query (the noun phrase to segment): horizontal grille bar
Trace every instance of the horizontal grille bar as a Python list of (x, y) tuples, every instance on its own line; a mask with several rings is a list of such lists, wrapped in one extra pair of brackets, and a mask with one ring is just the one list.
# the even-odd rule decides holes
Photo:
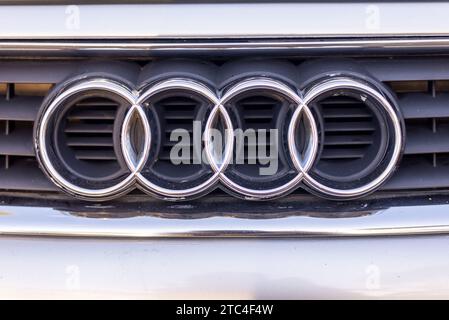
[(42, 172), (39, 168), (38, 165), (34, 159), (19, 159), (10, 164), (10, 168), (0, 168), (0, 189), (6, 190), (35, 191), (58, 191), (58, 189)]
[(43, 99), (42, 97), (24, 97), (19, 96), (14, 98), (10, 100), (0, 100), (0, 120), (28, 121), (35, 121), (38, 111)]
[(425, 159), (410, 161), (403, 159), (400, 169), (393, 176), (382, 188), (384, 190), (407, 190), (416, 189), (439, 188), (447, 188), (449, 185), (449, 166), (440, 166), (434, 167), (431, 162), (425, 161)]
[(445, 125), (443, 129), (440, 125), (437, 132), (433, 132), (430, 128), (421, 127), (409, 129), (407, 133), (407, 139), (404, 154), (417, 154), (434, 153), (438, 153), (449, 152), (449, 125)]
[(433, 118), (440, 118), (449, 117), (449, 94), (439, 94), (434, 97), (430, 94), (418, 93), (410, 93), (405, 95), (401, 98), (399, 102), (405, 119)]
[(3, 155), (32, 156), (34, 156), (34, 150), (32, 142), (32, 138), (33, 134), (31, 128), (22, 128), (15, 130), (8, 135), (4, 134), (0, 134), (0, 154)]

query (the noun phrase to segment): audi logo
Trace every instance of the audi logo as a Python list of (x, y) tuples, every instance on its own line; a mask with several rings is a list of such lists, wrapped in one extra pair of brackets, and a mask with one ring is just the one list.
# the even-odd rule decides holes
[[(403, 133), (400, 119), (395, 108), (387, 97), (375, 87), (359, 79), (339, 76), (327, 78), (315, 83), (306, 90), (301, 91), (273, 78), (261, 77), (242, 79), (224, 90), (219, 91), (197, 80), (185, 78), (170, 78), (136, 90), (118, 81), (99, 77), (82, 80), (65, 87), (43, 105), (35, 130), (35, 144), (36, 154), (43, 170), (58, 187), (76, 197), (88, 200), (106, 200), (118, 197), (136, 188), (160, 198), (171, 200), (184, 200), (201, 196), (219, 186), (245, 199), (271, 199), (287, 194), (299, 186), (303, 186), (321, 196), (336, 199), (344, 199), (360, 197), (377, 189), (393, 172), (399, 160), (403, 146)], [(385, 154), (382, 166), (361, 185), (354, 184), (353, 188), (341, 188), (337, 185), (318, 178), (310, 172), (319, 158), (321, 141), (320, 136), (321, 131), (316, 113), (309, 106), (313, 100), (327, 92), (343, 89), (358, 91), (362, 100), (368, 98), (374, 101), (391, 125), (389, 152)], [(62, 108), (73, 98), (86, 92), (112, 94), (125, 101), (126, 107), (117, 121), (119, 138), (115, 146), (123, 160), (123, 172), (106, 183), (98, 183), (74, 176), (67, 169), (55, 150), (55, 125)], [(232, 172), (231, 164), (236, 148), (234, 132), (237, 125), (230, 114), (228, 105), (234, 98), (251, 91), (271, 92), (288, 99), (292, 107), (292, 112), (284, 128), (287, 146), (286, 156), (291, 166), (289, 174), (279, 177), (274, 175), (270, 183), (262, 183), (251, 187), (239, 180)], [(211, 106), (204, 114), (201, 144), (205, 160), (202, 165), (207, 167), (206, 174), (189, 184), (170, 187), (148, 174), (148, 168), (154, 161), (154, 149), (160, 134), (154, 131), (155, 123), (147, 109), (153, 106), (148, 101), (159, 94), (179, 90), (202, 97)], [(219, 122), (224, 134), (222, 148), (218, 153), (214, 137)], [(137, 147), (134, 141), (137, 135), (140, 141)]]

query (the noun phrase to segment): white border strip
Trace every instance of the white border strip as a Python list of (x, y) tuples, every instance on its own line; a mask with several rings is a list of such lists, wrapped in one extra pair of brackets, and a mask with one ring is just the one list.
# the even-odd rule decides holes
[(172, 38), (219, 38), (276, 37), (391, 36), (435, 36), (449, 35), (449, 20), (447, 16), (449, 4), (441, 2), (375, 3), (271, 3), (171, 4), (99, 5), (58, 5), (38, 6), (34, 5), (10, 6), (1, 6), (0, 15), (0, 39), (77, 39), (134, 38), (149, 39)]

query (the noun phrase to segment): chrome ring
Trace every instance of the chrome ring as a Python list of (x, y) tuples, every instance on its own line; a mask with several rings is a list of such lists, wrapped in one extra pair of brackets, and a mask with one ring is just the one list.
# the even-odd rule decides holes
[(37, 128), (36, 140), (36, 155), (53, 182), (61, 188), (69, 193), (82, 198), (91, 199), (109, 199), (127, 192), (134, 182), (135, 178), (134, 174), (130, 173), (127, 177), (115, 185), (107, 188), (99, 189), (90, 189), (81, 187), (74, 184), (63, 177), (53, 165), (52, 161), (49, 157), (47, 149), (48, 147), (46, 139), (49, 121), (56, 110), (63, 105), (62, 103), (67, 99), (76, 94), (84, 91), (97, 90), (104, 90), (118, 95), (133, 105), (136, 98), (127, 87), (111, 80), (105, 79), (92, 79), (72, 86), (65, 90), (52, 101), (44, 112)]
[[(403, 144), (401, 123), (398, 116), (390, 102), (381, 94), (376, 90), (369, 86), (353, 79), (345, 78), (338, 78), (324, 81), (313, 87), (306, 94), (304, 98), (304, 103), (307, 104), (320, 95), (328, 91), (338, 89), (353, 89), (358, 90), (368, 95), (376, 100), (384, 108), (392, 123), (394, 131), (394, 148), (390, 159), (386, 167), (375, 179), (360, 187), (349, 189), (338, 189), (327, 186), (319, 182), (310, 175), (306, 169), (305, 173), (304, 182), (314, 190), (326, 195), (341, 198), (355, 198), (366, 194), (377, 188), (384, 183), (394, 170), (400, 157)], [(293, 152), (292, 160), (295, 166), (298, 170), (302, 168), (300, 161)], [(289, 144), (290, 148), (294, 142), (292, 139)], [(292, 124), (297, 120), (294, 117)], [(293, 137), (289, 134), (289, 139)]]
[[(221, 106), (224, 106), (227, 101), (240, 94), (249, 90), (269, 90), (283, 95), (293, 101), (296, 105), (295, 115), (305, 115), (311, 127), (309, 144), (308, 148), (312, 150), (306, 156), (305, 162), (307, 170), (312, 166), (317, 152), (318, 142), (318, 135), (316, 125), (311, 113), (298, 94), (286, 85), (276, 80), (265, 78), (255, 78), (245, 80), (237, 84), (228, 90), (220, 100)], [(288, 192), (296, 187), (301, 181), (305, 173), (304, 168), (296, 168), (298, 173), (295, 177), (283, 185), (275, 188), (267, 189), (252, 189), (244, 187), (235, 182), (226, 175), (226, 171), (220, 173), (220, 180), (225, 186), (233, 191), (250, 199), (268, 199), (277, 197)]]
[[(139, 172), (136, 172), (136, 179), (140, 188), (144, 191), (162, 197), (169, 199), (183, 199), (194, 196), (206, 191), (219, 181), (219, 171), (217, 171), (212, 167), (214, 174), (201, 184), (191, 188), (185, 189), (170, 189), (162, 187), (150, 181)], [(216, 96), (209, 88), (199, 82), (193, 80), (177, 78), (179, 79), (171, 79), (160, 82), (151, 87), (146, 91), (144, 91), (135, 103), (140, 106), (145, 101), (158, 93), (170, 90), (187, 90), (192, 91), (202, 96), (211, 102), (216, 106), (219, 104), (218, 98)], [(124, 128), (124, 136), (129, 135), (129, 128)], [(143, 162), (143, 165), (146, 161), (146, 158)]]
[[(148, 157), (149, 152), (151, 145), (151, 132), (148, 120), (142, 107), (138, 104), (134, 104), (127, 113), (124, 120), (121, 130), (121, 140), (122, 150), (126, 164), (132, 173), (133, 173), (136, 177), (144, 165)], [(140, 155), (135, 154), (132, 149), (131, 137), (129, 133), (131, 125), (131, 120), (134, 115), (136, 115), (141, 123), (144, 130), (144, 138), (143, 153)]]

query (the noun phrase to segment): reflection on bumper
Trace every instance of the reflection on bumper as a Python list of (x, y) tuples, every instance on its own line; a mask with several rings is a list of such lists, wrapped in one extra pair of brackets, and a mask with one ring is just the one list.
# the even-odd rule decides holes
[(326, 237), (349, 236), (353, 237), (370, 236), (395, 236), (449, 234), (449, 205), (445, 204), (427, 206), (422, 205), (410, 206), (398, 206), (379, 210), (365, 211), (361, 210), (352, 212), (349, 216), (344, 213), (330, 218), (325, 213), (310, 215), (310, 211), (291, 214), (252, 218), (250, 214), (242, 215), (234, 214), (230, 216), (219, 214), (193, 217), (186, 213), (185, 217), (179, 214), (174, 217), (160, 212), (147, 212), (143, 215), (109, 213), (107, 208), (96, 207), (93, 213), (64, 211), (47, 207), (7, 206), (0, 206), (0, 235), (7, 236), (97, 237), (120, 238), (172, 238), (193, 237), (220, 238), (237, 237), (241, 238), (256, 237)]

